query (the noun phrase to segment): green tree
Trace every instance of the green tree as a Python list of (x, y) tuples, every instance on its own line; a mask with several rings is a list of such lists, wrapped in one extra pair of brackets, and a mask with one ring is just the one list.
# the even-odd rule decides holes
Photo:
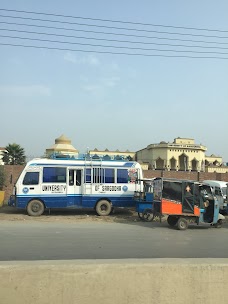
[(10, 144), (6, 147), (5, 148), (6, 151), (4, 152), (3, 161), (6, 165), (21, 165), (25, 164), (26, 157), (25, 156), (25, 152), (23, 148), (19, 145), (15, 143), (11, 144)]

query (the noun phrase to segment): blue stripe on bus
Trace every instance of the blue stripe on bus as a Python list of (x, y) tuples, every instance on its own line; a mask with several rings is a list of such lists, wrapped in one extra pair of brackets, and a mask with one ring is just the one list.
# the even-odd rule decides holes
[(102, 195), (71, 195), (59, 196), (49, 195), (37, 196), (19, 195), (16, 200), (16, 207), (25, 209), (30, 200), (35, 199), (40, 200), (44, 203), (46, 208), (94, 208), (96, 204), (99, 200), (104, 199), (111, 201), (113, 207), (135, 207), (136, 204), (132, 196), (128, 196), (124, 195), (125, 196), (106, 195), (108, 196)]

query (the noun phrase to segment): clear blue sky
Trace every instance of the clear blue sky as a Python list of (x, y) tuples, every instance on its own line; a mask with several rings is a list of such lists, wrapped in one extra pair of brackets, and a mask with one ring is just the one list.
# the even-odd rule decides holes
[[(72, 144), (82, 153), (88, 149), (113, 149), (137, 151), (150, 144), (162, 141), (172, 142), (176, 136), (194, 138), (196, 143), (205, 145), (208, 149), (207, 154), (214, 154), (222, 156), (224, 161), (228, 161), (228, 142), (227, 138), (228, 122), (228, 60), (176, 58), (134, 56), (88, 53), (0, 46), (0, 102), (1, 126), (0, 147), (15, 142), (23, 146), (27, 155), (39, 156), (54, 143), (54, 139), (64, 134), (72, 140)], [(228, 30), (228, 1), (197, 0), (187, 1), (180, 0), (166, 1), (144, 0), (140, 1), (120, 0), (111, 1), (99, 0), (85, 0), (81, 1), (71, 0), (60, 1), (32, 0), (1, 0), (0, 8), (51, 13), (96, 18), (189, 27)], [(0, 42), (7, 43), (42, 44), (32, 41), (23, 41), (0, 37)], [(0, 23), (0, 29), (18, 29), (22, 27)], [(150, 28), (152, 30), (185, 32), (172, 28)], [(206, 35), (219, 35), (228, 38), (228, 33), (202, 32)], [(60, 47), (88, 49), (90, 48), (71, 45), (57, 45)], [(15, 20), (0, 17), (0, 21), (29, 22), (25, 20)], [(209, 38), (208, 40), (228, 43), (228, 39)], [(1, 31), (0, 34), (17, 35), (23, 36), (23, 34)], [(183, 39), (205, 39), (195, 37), (177, 36)], [(151, 48), (163, 48), (158, 46), (146, 45), (140, 47)], [(84, 35), (81, 33), (63, 32), (68, 35)], [(130, 27), (130, 24), (114, 24), (115, 26)], [(13, 15), (13, 13), (0, 11), (1, 15)], [(57, 36), (44, 39), (60, 40)], [(44, 16), (31, 16), (37, 18), (49, 18)], [(104, 43), (101, 41), (88, 41), (92, 43)], [(200, 34), (193, 30), (188, 33)], [(146, 33), (135, 32), (138, 36)], [(88, 19), (80, 22), (89, 23)], [(46, 31), (42, 28), (35, 31)], [(56, 33), (55, 29), (48, 32)], [(228, 50), (219, 51), (228, 53)], [(114, 39), (119, 37), (107, 37)], [(155, 36), (154, 32), (149, 34)], [(79, 20), (69, 20), (74, 22)]]

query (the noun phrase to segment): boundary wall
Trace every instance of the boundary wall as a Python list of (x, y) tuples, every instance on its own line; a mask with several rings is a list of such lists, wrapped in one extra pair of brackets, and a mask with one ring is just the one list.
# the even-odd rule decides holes
[[(215, 173), (217, 172), (211, 173), (205, 172), (183, 171), (175, 171), (153, 170), (144, 170), (143, 173), (145, 178), (161, 177), (172, 178), (183, 179), (200, 181), (209, 179), (214, 180), (228, 181), (228, 173)], [(4, 199), (5, 204), (6, 204), (10, 196), (13, 192), (13, 187), (24, 167), (24, 165), (7, 165), (3, 166), (6, 178), (5, 181), (5, 185), (3, 190), (5, 191), (5, 201)]]
[(6, 262), (0, 262), (0, 304), (7, 304), (80, 304), (147, 304), (151, 303), (162, 304), (206, 304), (212, 304), (216, 303), (223, 304), (228, 304), (228, 295), (227, 291), (228, 279), (228, 259), (147, 259), (143, 260), (90, 260), (56, 261)]

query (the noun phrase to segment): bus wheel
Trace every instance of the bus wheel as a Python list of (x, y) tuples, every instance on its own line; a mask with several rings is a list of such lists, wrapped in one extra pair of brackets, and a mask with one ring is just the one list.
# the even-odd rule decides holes
[(180, 230), (186, 230), (188, 227), (188, 221), (184, 218), (180, 217), (177, 222), (177, 228)]
[(44, 209), (44, 205), (41, 201), (37, 200), (32, 200), (28, 203), (27, 210), (28, 215), (33, 216), (39, 216), (43, 214), (45, 207)]
[(173, 227), (174, 226), (177, 224), (178, 218), (174, 216), (169, 215), (167, 219), (168, 224)]
[(95, 209), (98, 215), (101, 216), (107, 216), (111, 213), (112, 207), (111, 203), (109, 201), (105, 200), (100, 200), (97, 204)]

